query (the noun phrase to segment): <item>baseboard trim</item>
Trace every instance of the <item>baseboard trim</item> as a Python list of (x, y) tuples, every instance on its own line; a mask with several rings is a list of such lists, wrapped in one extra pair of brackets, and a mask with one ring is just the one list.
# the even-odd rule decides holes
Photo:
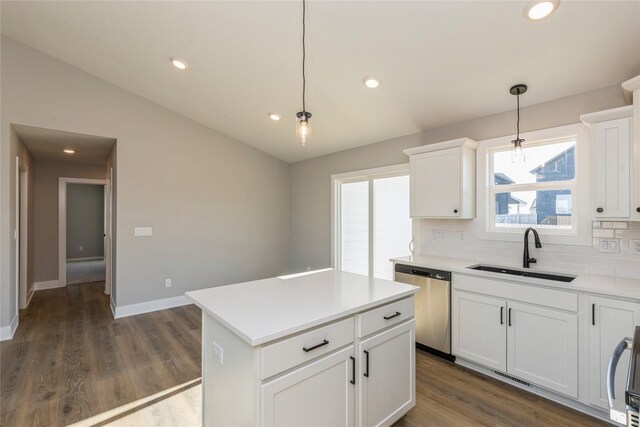
[(121, 306), (115, 306), (114, 318), (116, 319), (150, 312), (172, 308), (194, 303), (185, 296), (174, 297), (156, 300), (140, 303)]
[(102, 260), (106, 259), (102, 256), (97, 256), (99, 257), (91, 257), (73, 258), (69, 258), (65, 261), (70, 262), (76, 262), (89, 261), (98, 260)]
[(35, 282), (33, 287), (34, 291), (50, 289), (62, 287), (66, 286), (61, 284), (59, 280), (49, 280), (51, 281)]
[(27, 293), (26, 306), (27, 309), (29, 305), (33, 296), (35, 293), (35, 283)]
[(16, 314), (8, 326), (0, 327), (0, 341), (11, 340), (13, 337), (18, 326), (18, 314)]

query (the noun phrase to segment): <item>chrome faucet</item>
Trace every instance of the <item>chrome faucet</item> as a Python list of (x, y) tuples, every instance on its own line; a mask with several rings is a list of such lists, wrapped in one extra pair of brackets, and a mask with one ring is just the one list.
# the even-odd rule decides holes
[(535, 263), (538, 261), (534, 258), (529, 256), (528, 237), (529, 231), (533, 231), (534, 235), (535, 243), (535, 248), (541, 248), (542, 246), (538, 233), (534, 228), (530, 227), (525, 230), (524, 237), (524, 242), (523, 265), (524, 268), (530, 268), (530, 263)]

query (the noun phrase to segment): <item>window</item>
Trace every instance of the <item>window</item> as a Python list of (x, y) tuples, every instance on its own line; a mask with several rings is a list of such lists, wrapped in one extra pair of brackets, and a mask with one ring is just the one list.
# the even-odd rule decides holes
[(548, 243), (587, 245), (591, 243), (589, 218), (580, 217), (588, 213), (589, 193), (589, 178), (588, 167), (589, 161), (588, 132), (580, 125), (571, 125), (524, 134), (525, 161), (514, 163), (511, 156), (512, 149), (511, 138), (504, 137), (481, 141), (478, 151), (478, 219), (483, 226), (478, 235), (480, 239), (521, 241), (524, 228), (535, 227)]
[(511, 161), (511, 147), (504, 147), (493, 149), (489, 151), (492, 180), (490, 187), (490, 200), (493, 207), (491, 229), (525, 228), (531, 226), (571, 232), (573, 228), (572, 198), (575, 193), (576, 171), (576, 143), (575, 138), (565, 140), (557, 140), (528, 145), (525, 149), (525, 162), (515, 163)]
[(412, 238), (412, 224), (409, 214), (409, 187), (408, 164), (367, 170), (333, 176), (334, 202), (333, 228), (334, 242), (334, 267), (346, 271), (388, 279), (393, 279), (392, 263), (388, 259), (410, 254), (409, 245)]

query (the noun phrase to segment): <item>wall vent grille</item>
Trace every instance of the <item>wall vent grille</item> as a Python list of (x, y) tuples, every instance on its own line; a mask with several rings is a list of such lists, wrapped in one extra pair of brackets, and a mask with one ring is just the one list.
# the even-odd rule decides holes
[(523, 380), (504, 373), (499, 371), (492, 371), (496, 374), (504, 378), (508, 379), (512, 381), (528, 387), (532, 387), (531, 384)]
[(640, 427), (640, 418), (638, 413), (633, 413), (629, 411), (628, 413), (629, 421), (629, 426), (632, 427)]

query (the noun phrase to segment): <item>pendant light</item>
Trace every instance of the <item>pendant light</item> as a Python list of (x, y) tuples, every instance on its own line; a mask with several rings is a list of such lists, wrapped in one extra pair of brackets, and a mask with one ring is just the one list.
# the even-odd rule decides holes
[(310, 112), (306, 111), (306, 105), (305, 101), (306, 89), (305, 63), (306, 59), (306, 46), (305, 42), (306, 30), (305, 22), (306, 14), (306, 0), (303, 0), (302, 29), (302, 45), (303, 49), (302, 62), (302, 78), (303, 82), (302, 101), (302, 110), (296, 114), (297, 119), (296, 122), (296, 143), (301, 146), (307, 146), (309, 143), (311, 131), (311, 127), (309, 121), (312, 116)]
[(522, 146), (522, 144), (525, 140), (521, 138), (519, 134), (520, 128), (520, 111), (519, 96), (527, 91), (527, 85), (523, 84), (518, 84), (510, 87), (510, 94), (517, 96), (517, 132), (516, 139), (511, 141), (513, 145), (513, 149), (511, 159), (513, 163), (524, 163), (525, 157), (524, 149)]

